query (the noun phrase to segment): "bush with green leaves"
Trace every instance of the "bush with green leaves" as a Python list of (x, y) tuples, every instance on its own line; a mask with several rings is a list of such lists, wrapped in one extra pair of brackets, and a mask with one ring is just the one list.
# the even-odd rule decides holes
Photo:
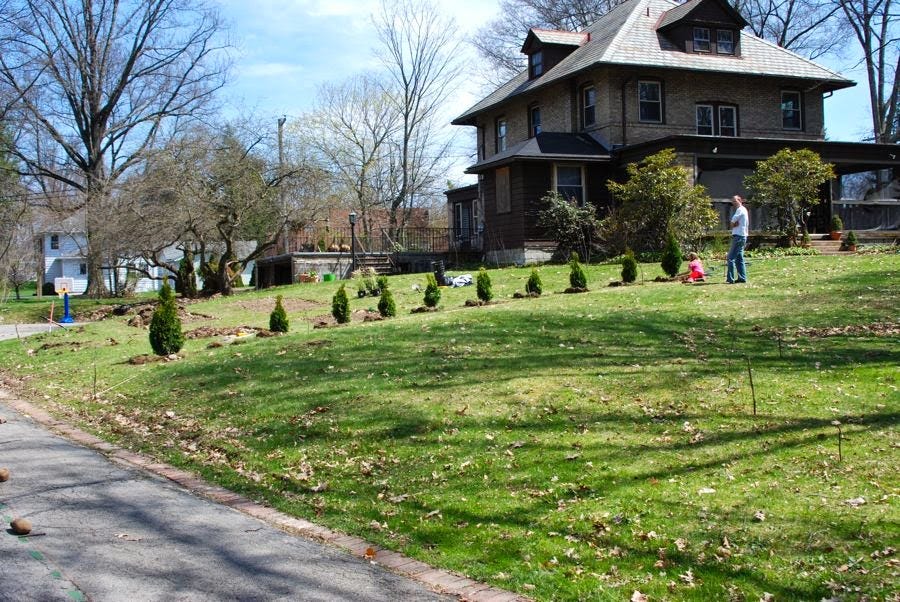
[(623, 282), (628, 283), (635, 282), (637, 277), (637, 263), (633, 251), (630, 249), (626, 249), (624, 256), (622, 259), (622, 266), (621, 277)]
[(683, 261), (683, 257), (677, 241), (674, 235), (670, 234), (664, 248), (661, 262), (661, 266), (664, 272), (670, 277), (675, 277), (678, 273), (681, 267)]
[(377, 308), (382, 317), (394, 317), (396, 314), (396, 305), (392, 293), (389, 288), (382, 288), (380, 299)]
[(839, 215), (833, 215), (831, 219), (831, 231), (842, 231), (844, 226), (842, 219)]
[(536, 268), (532, 268), (530, 275), (525, 286), (526, 293), (531, 295), (540, 296), (543, 290), (541, 278)]
[(345, 288), (345, 284), (342, 284), (334, 295), (332, 301), (332, 315), (339, 324), (349, 323), (351, 317), (350, 313), (349, 300)]
[(187, 249), (179, 263), (177, 279), (176, 280), (176, 292), (180, 292), (184, 298), (196, 298), (198, 294), (197, 284), (195, 275), (193, 254), (191, 250)]
[(149, 340), (154, 353), (160, 356), (167, 356), (179, 352), (184, 344), (184, 336), (182, 332), (181, 322), (178, 316), (174, 295), (167, 281), (160, 290), (159, 297), (160, 301), (153, 313), (149, 329)]
[(596, 208), (592, 203), (586, 202), (583, 206), (579, 206), (577, 202), (565, 198), (557, 192), (551, 191), (541, 198), (542, 208), (538, 214), (538, 225), (545, 229), (546, 235), (558, 244), (553, 257), (563, 259), (575, 250), (589, 258), (592, 246), (597, 239), (597, 232), (599, 225), (596, 215)]
[(281, 332), (286, 333), (289, 329), (289, 321), (285, 310), (282, 303), (283, 297), (281, 294), (276, 297), (276, 304), (274, 310), (270, 313), (269, 330), (276, 332)]
[(441, 299), (441, 292), (438, 286), (437, 281), (433, 273), (428, 273), (426, 276), (426, 287), (424, 293), (424, 302), (426, 307), (436, 307)]
[(389, 282), (387, 276), (383, 275), (379, 275), (376, 279), (377, 288), (383, 292), (389, 288)]
[(858, 244), (858, 238), (854, 231), (850, 230), (846, 236), (846, 244), (849, 246)]
[(485, 268), (481, 266), (476, 278), (476, 286), (478, 299), (486, 303), (490, 301), (493, 297), (491, 278)]
[(587, 277), (579, 260), (579, 256), (577, 252), (573, 252), (569, 260), (570, 272), (569, 279), (571, 287), (577, 289), (587, 289)]

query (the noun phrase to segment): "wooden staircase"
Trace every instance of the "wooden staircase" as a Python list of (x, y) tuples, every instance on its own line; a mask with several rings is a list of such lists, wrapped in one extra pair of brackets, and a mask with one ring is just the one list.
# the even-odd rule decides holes
[(368, 268), (374, 270), (375, 273), (381, 275), (389, 275), (395, 273), (394, 266), (388, 254), (359, 254), (357, 257), (357, 269)]
[(818, 251), (822, 255), (829, 255), (833, 256), (840, 255), (853, 255), (853, 252), (841, 250), (842, 243), (841, 239), (836, 241), (830, 239), (827, 235), (823, 238), (813, 238), (810, 241), (810, 247)]

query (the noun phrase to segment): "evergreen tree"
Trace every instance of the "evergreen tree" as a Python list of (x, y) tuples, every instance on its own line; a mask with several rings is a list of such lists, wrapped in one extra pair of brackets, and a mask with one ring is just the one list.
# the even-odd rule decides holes
[(396, 305), (391, 292), (387, 287), (382, 290), (378, 305), (379, 313), (384, 317), (394, 317), (396, 314)]
[(623, 282), (628, 283), (634, 282), (637, 277), (637, 263), (632, 250), (627, 248), (622, 261), (622, 266), (621, 277)]
[(288, 332), (289, 328), (289, 321), (285, 310), (282, 304), (283, 295), (278, 295), (276, 298), (276, 304), (274, 310), (270, 313), (269, 329), (274, 332)]
[(663, 252), (661, 264), (663, 271), (670, 277), (674, 277), (680, 270), (683, 260), (681, 251), (675, 236), (670, 233)]
[(439, 288), (435, 276), (431, 273), (426, 274), (427, 283), (424, 295), (424, 302), (427, 307), (436, 307), (441, 299), (441, 292)]
[(572, 288), (581, 289), (587, 289), (587, 277), (579, 261), (579, 257), (577, 252), (573, 252), (569, 261), (570, 269), (570, 284)]
[(533, 268), (530, 275), (525, 287), (527, 293), (540, 296), (542, 293), (542, 282), (539, 275), (538, 271), (534, 268)]
[(481, 267), (477, 275), (476, 281), (477, 295), (480, 300), (484, 302), (490, 301), (493, 297), (491, 280), (489, 275), (485, 268)]
[(179, 263), (178, 276), (176, 283), (176, 292), (180, 292), (184, 298), (196, 298), (198, 293), (193, 261), (193, 253), (189, 248), (184, 250), (184, 255)]
[(172, 290), (166, 281), (159, 294), (160, 302), (153, 314), (149, 330), (149, 340), (154, 353), (160, 356), (165, 356), (176, 353), (183, 347), (184, 339), (181, 328), (181, 322), (177, 312), (177, 308)]
[(350, 315), (349, 300), (345, 289), (345, 285), (343, 283), (334, 295), (332, 301), (332, 315), (339, 324), (348, 323), (350, 320)]

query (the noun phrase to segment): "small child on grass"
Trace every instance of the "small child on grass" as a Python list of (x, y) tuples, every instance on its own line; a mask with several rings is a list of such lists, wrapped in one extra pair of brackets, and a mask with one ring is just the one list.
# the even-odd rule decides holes
[(680, 275), (682, 282), (686, 283), (701, 282), (705, 281), (705, 272), (701, 261), (696, 252), (691, 252), (688, 256), (689, 263), (688, 266), (689, 269), (687, 273)]

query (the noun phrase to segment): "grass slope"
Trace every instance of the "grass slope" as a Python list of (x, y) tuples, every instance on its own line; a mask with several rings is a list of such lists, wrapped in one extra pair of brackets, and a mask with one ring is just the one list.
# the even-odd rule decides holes
[[(391, 277), (400, 318), (314, 331), (304, 320), (328, 313), (335, 284), (301, 285), (198, 303), (190, 311), (219, 317), (184, 326), (265, 326), (276, 294), (283, 294), (294, 331), (285, 336), (207, 350), (208, 340), (189, 340), (182, 360), (141, 366), (128, 365), (127, 358), (149, 351), (146, 332), (112, 319), (81, 329), (0, 344), (0, 366), (18, 389), (106, 437), (178, 465), (296, 515), (307, 517), (418, 558), (541, 600), (623, 600), (637, 590), (655, 599), (758, 599), (767, 591), (778, 600), (868, 596), (880, 600), (895, 594), (898, 575), (898, 462), (898, 255), (851, 258), (810, 257), (754, 261), (749, 286), (653, 284), (608, 289), (619, 266), (587, 266), (589, 294), (564, 295), (569, 269), (559, 265), (540, 268), (547, 294), (539, 299), (511, 300), (512, 292), (523, 289), (531, 269), (492, 270), (496, 305), (463, 309), (475, 288), (444, 289), (440, 312), (411, 315), (408, 310), (422, 304), (423, 275)], [(753, 416), (747, 357), (752, 367), (758, 413)], [(352, 310), (374, 308), (377, 299), (351, 299)], [(647, 281), (660, 274), (658, 266), (643, 265)], [(834, 421), (840, 421), (842, 461)]]

